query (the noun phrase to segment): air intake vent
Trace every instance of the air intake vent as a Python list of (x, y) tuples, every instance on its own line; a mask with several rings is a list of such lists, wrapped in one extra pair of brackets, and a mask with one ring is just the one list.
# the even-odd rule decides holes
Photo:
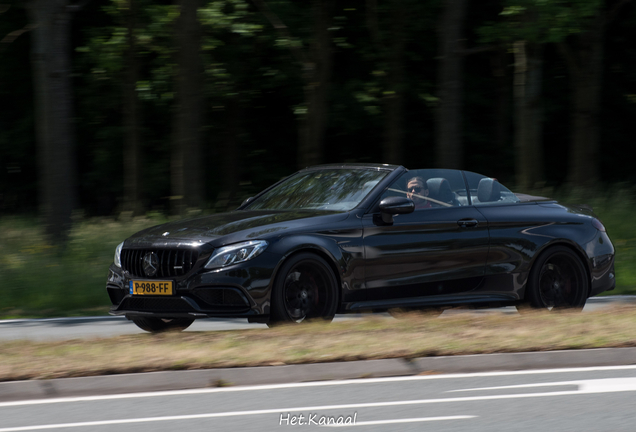
[(199, 288), (194, 291), (195, 295), (213, 307), (225, 306), (230, 307), (248, 307), (249, 303), (243, 294), (238, 290), (234, 288)]
[[(193, 268), (198, 258), (199, 254), (198, 250), (192, 249), (123, 249), (121, 255), (122, 268), (136, 277), (152, 279), (158, 279), (182, 276), (188, 274)], [(157, 259), (156, 266), (156, 273), (151, 275), (144, 272), (144, 257), (150, 254), (155, 254)]]

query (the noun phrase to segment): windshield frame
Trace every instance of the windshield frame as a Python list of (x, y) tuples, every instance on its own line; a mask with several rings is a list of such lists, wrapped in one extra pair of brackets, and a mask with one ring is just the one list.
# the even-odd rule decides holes
[[(367, 164), (338, 164), (322, 165), (306, 168), (284, 178), (262, 191), (247, 202), (241, 205), (237, 210), (274, 211), (301, 211), (306, 210), (313, 211), (346, 212), (362, 207), (366, 208), (370, 202), (374, 202), (374, 192), (385, 187), (385, 183), (392, 181), (395, 172), (405, 171), (404, 167), (393, 165)], [(285, 183), (291, 181), (295, 178), (309, 175), (321, 171), (325, 171), (325, 173), (339, 171), (348, 171), (351, 175), (356, 171), (363, 171), (380, 173), (384, 173), (372, 181), (377, 180), (375, 184), (363, 195), (357, 199), (354, 206), (343, 208), (331, 207), (333, 208), (301, 207), (269, 208), (252, 208), (256, 204), (268, 194), (275, 190)], [(349, 196), (354, 195), (356, 191), (352, 190)]]

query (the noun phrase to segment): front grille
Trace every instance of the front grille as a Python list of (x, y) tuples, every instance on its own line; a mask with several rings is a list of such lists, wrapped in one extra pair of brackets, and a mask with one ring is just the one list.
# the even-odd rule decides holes
[[(194, 249), (123, 249), (121, 253), (121, 260), (122, 268), (134, 276), (144, 278), (156, 279), (176, 277), (185, 275), (191, 271), (199, 256), (199, 251)], [(146, 275), (143, 269), (143, 264), (144, 256), (149, 253), (156, 253), (158, 260), (157, 274), (151, 276)]]
[(193, 307), (186, 301), (180, 298), (168, 298), (146, 297), (129, 297), (124, 300), (118, 309), (123, 310), (155, 312), (190, 312), (194, 311)]
[(195, 295), (211, 306), (248, 307), (249, 303), (243, 294), (238, 290), (234, 288), (199, 288), (194, 291)]

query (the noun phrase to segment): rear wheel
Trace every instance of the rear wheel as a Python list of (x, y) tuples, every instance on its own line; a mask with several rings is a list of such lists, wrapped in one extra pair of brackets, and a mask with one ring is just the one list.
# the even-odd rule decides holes
[(589, 282), (584, 264), (578, 256), (570, 249), (564, 246), (555, 246), (544, 252), (537, 260), (530, 273), (526, 289), (525, 302), (517, 307), (521, 312), (529, 308), (553, 310), (570, 309), (582, 309), (586, 302), (589, 290)]
[(182, 331), (189, 327), (193, 322), (195, 320), (184, 318), (173, 318), (173, 319), (149, 317), (143, 318), (133, 318), (132, 321), (140, 328), (148, 332), (155, 333), (170, 331)]
[(312, 319), (322, 319), (330, 322), (335, 315), (338, 304), (338, 297), (337, 280), (331, 269), (325, 260), (313, 253), (302, 253), (293, 256), (283, 264), (275, 280), (272, 295), (269, 326), (271, 327), (282, 323), (298, 323)]

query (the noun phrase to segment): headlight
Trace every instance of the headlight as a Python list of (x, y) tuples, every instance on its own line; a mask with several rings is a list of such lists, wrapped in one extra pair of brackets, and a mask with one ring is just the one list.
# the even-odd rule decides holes
[(205, 266), (208, 269), (223, 267), (247, 261), (261, 254), (265, 250), (268, 245), (267, 241), (260, 240), (258, 241), (250, 241), (239, 243), (221, 248), (215, 251)]
[(606, 232), (606, 229), (602, 223), (598, 219), (594, 218), (593, 220), (592, 218), (592, 225), (598, 230), (602, 232)]
[(116, 266), (121, 268), (121, 253), (123, 246), (124, 242), (121, 242), (116, 248), (114, 256), (114, 263)]

